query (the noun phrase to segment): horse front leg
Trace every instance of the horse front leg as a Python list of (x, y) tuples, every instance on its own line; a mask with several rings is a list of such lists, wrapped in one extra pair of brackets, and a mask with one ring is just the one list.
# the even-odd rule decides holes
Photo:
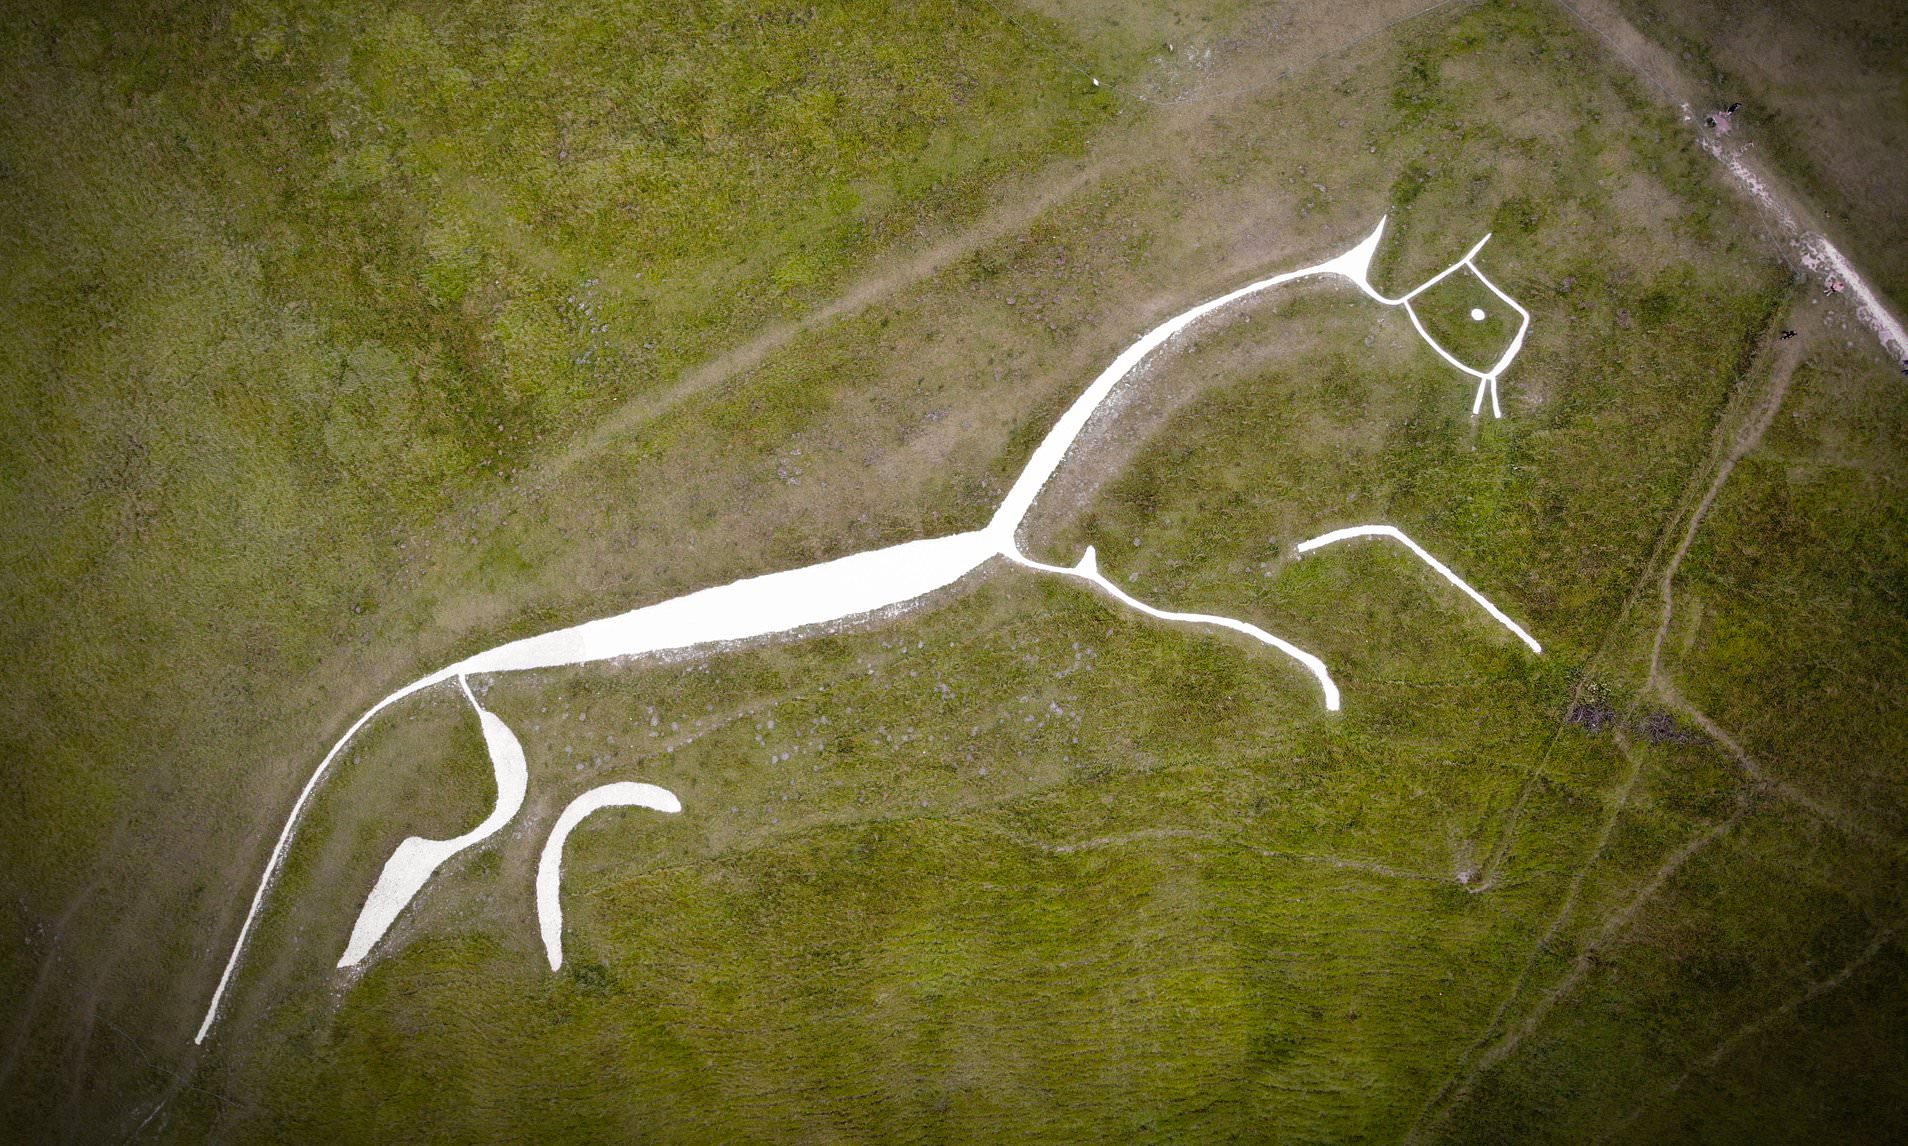
[(1295, 549), (1300, 556), (1325, 546), (1342, 541), (1366, 537), (1379, 537), (1399, 542), (1436, 572), (1484, 609), (1493, 618), (1517, 637), (1535, 653), (1542, 654), (1542, 645), (1503, 611), (1415, 541), (1395, 527), (1387, 525), (1366, 525), (1338, 529), (1300, 543)]

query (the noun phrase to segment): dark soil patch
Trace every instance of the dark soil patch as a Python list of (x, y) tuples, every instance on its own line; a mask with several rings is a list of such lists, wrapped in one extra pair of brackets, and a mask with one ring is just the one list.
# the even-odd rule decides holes
[(1681, 724), (1670, 713), (1659, 711), (1647, 715), (1637, 722), (1636, 729), (1651, 742), (1657, 744), (1669, 743), (1688, 744), (1700, 742), (1703, 738), (1702, 734)]
[(1619, 717), (1618, 712), (1610, 706), (1599, 702), (1573, 704), (1567, 712), (1566, 718), (1571, 724), (1579, 726), (1592, 733), (1601, 733), (1615, 725)]

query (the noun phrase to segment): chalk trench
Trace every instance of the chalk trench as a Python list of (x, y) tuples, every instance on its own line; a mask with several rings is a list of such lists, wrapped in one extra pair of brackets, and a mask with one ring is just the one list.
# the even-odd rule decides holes
[(681, 811), (680, 801), (672, 792), (654, 785), (632, 782), (615, 782), (592, 789), (574, 799), (562, 812), (541, 853), (536, 879), (536, 902), (541, 936), (551, 970), (559, 970), (563, 961), (561, 935), (562, 917), (559, 892), (562, 854), (569, 835), (586, 817), (600, 809), (617, 806), (636, 806), (671, 814)]
[[(1387, 222), (1383, 220), (1354, 248), (1323, 263), (1265, 278), (1188, 309), (1148, 331), (1102, 371), (1045, 436), (986, 528), (966, 533), (911, 542), (801, 568), (750, 578), (486, 650), (402, 687), (368, 709), (330, 749), (301, 790), (281, 830), (194, 1041), (204, 1042), (307, 802), (344, 746), (379, 712), (414, 693), (455, 678), (479, 716), (498, 787), (498, 805), (474, 830), (446, 841), (409, 837), (389, 857), (359, 916), (338, 966), (351, 967), (367, 956), (409, 902), (445, 862), (500, 830), (520, 809), (528, 782), (523, 747), (502, 720), (479, 705), (466, 680), (470, 675), (523, 671), (702, 647), (713, 648), (831, 625), (897, 608), (954, 583), (996, 556), (1030, 569), (1085, 581), (1120, 603), (1161, 620), (1223, 627), (1244, 634), (1291, 657), (1316, 679), (1328, 711), (1340, 708), (1340, 693), (1321, 659), (1252, 624), (1223, 616), (1162, 610), (1141, 602), (1101, 575), (1091, 547), (1073, 568), (1041, 563), (1020, 552), (1016, 531), (1094, 413), (1118, 384), (1154, 350), (1203, 317), (1269, 288), (1307, 277), (1341, 275), (1382, 305), (1404, 307), (1416, 331), (1447, 363), (1479, 381), (1471, 412), (1476, 416), (1488, 391), (1494, 416), (1501, 417), (1496, 379), (1520, 351), (1530, 320), (1528, 312), (1481, 273), (1474, 261), (1488, 234), (1459, 260), (1403, 296), (1387, 298), (1370, 285), (1368, 269)], [(1420, 320), (1411, 300), (1460, 269), (1469, 271), (1521, 317), (1513, 342), (1487, 370), (1473, 369), (1436, 342)], [(653, 785), (611, 784), (586, 793), (566, 807), (540, 858), (537, 895), (541, 930), (552, 967), (561, 963), (560, 867), (563, 841), (578, 822), (599, 807), (630, 803), (673, 813), (681, 806), (674, 795)], [(1456, 574), (1395, 527), (1378, 525), (1337, 530), (1299, 545), (1301, 553), (1353, 537), (1378, 536), (1398, 540), (1538, 653), (1538, 642)]]

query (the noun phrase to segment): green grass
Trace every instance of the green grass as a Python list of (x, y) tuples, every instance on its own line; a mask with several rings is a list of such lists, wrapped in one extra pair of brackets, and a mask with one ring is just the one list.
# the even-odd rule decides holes
[(1459, 271), (1411, 301), (1429, 336), (1466, 366), (1479, 371), (1489, 371), (1500, 359), (1517, 334), (1521, 317), (1472, 275)]
[[(911, 11), (696, 9), (674, 16), (508, 9), (176, 12), (148, 35), (72, 19), (11, 33), (32, 120), (5, 135), (21, 265), (7, 330), (9, 458), (8, 638), (33, 654), (10, 696), (4, 798), (31, 829), (0, 851), (33, 922), (106, 875), (73, 924), (0, 1106), (10, 1123), (65, 1134), (254, 1140), (1396, 1140), (1433, 1104), (1430, 1137), (1589, 1139), (1860, 952), (1900, 910), (1898, 858), (1748, 784), (1719, 748), (1688, 733), (1653, 743), (1641, 684), (1662, 545), (1795, 298), (1707, 161), (1560, 10), (1506, 2), (1445, 9), (1272, 84), (1219, 51), (1213, 75), (1156, 70), (1152, 39), (1196, 37), (1137, 11), (1014, 16), (1116, 81), (1251, 91), (1190, 113), (1098, 96), (985, 5)], [(1292, 287), (1180, 341), (1077, 455), (1030, 525), (1035, 555), (1068, 563), (1092, 543), (1107, 574), (1150, 603), (1244, 616), (1326, 658), (1346, 698), (1328, 715), (1308, 673), (1260, 645), (1156, 625), (1058, 580), (1000, 567), (908, 617), (796, 644), (477, 681), (529, 750), (531, 797), (515, 826), (440, 874), (359, 974), (331, 969), (374, 872), (401, 838), (466, 829), (490, 798), (476, 727), (455, 696), (420, 697), (373, 725), (318, 794), (207, 1048), (187, 1045), (271, 833), (328, 740), (372, 698), (461, 652), (747, 574), (982, 523), (1054, 415), (1134, 335), (1198, 299), (1342, 249), (1390, 210), (1380, 289), (1406, 290), (1493, 230), (1483, 267), (1534, 313), (1498, 422), (1467, 418), (1473, 385), (1423, 347), (1404, 316), (1335, 286)], [(1786, 422), (1736, 471), (1683, 569), (1668, 661), (1682, 690), (1793, 784), (1896, 831), (1888, 600), (1902, 561), (1888, 489), (1900, 449), (1897, 392), (1815, 327)], [(1891, 946), (1641, 1111), (1626, 1133), (1655, 1140), (1760, 1124), (1857, 1138), (1887, 1129), (1902, 985), (1899, 947)], [(586, 428), (672, 384), (678, 371), (833, 297), (891, 253), (974, 224), (985, 196), (1066, 178), (1086, 161), (1079, 186), (864, 308), (804, 328), (714, 385), (591, 439)], [(566, 970), (545, 971), (530, 883), (547, 824), (582, 790), (628, 778), (676, 790), (684, 813), (602, 812), (571, 838), (564, 884)], [(1538, 658), (1399, 548), (1374, 539), (1292, 559), (1303, 537), (1370, 520), (1404, 527), (1545, 641)], [(1531, 1037), (1471, 1079), (1471, 1053), (1556, 993)], [(32, 930), (0, 968), (19, 999), (50, 942)], [(1585, 698), (1611, 705), (1625, 738), (1564, 719)], [(1669, 856), (1727, 826), (1626, 916)], [(1260, 14), (1218, 4), (1181, 20), (1244, 29)], [(1426, 313), (1486, 345), (1456, 294)], [(836, 52), (825, 84), (788, 79), (815, 52)], [(1869, 1107), (1836, 1074), (1878, 1079)]]
[[(1097, 105), (1026, 62), (1011, 31), (961, 5), (910, 9), (907, 21), (868, 7), (705, 8), (663, 17), (635, 9), (480, 7), (453, 14), (400, 5), (183, 8), (9, 21), (10, 114), (5, 140), (9, 264), (6, 329), (7, 642), (27, 667), (8, 671), (19, 754), (37, 765), (14, 776), (24, 817), (59, 829), (6, 858), (31, 884), (74, 887), (89, 849), (138, 804), (141, 779), (122, 743), (153, 739), (187, 755), (218, 738), (204, 704), (234, 663), (269, 679), (310, 673), (329, 649), (391, 631), (355, 617), (383, 605), (409, 539), (457, 505), (485, 499), (574, 431), (773, 319), (797, 314), (902, 236), (971, 217), (989, 182), (1079, 145)], [(112, 693), (162, 682), (185, 702), (131, 715)], [(488, 575), (519, 576), (528, 566), (496, 551)]]
[[(1454, 1138), (1488, 1141), (1536, 1133), (1577, 1137), (1607, 1131), (1619, 1140), (1888, 1140), (1901, 1121), (1899, 1010), (1905, 978), (1898, 944), (1903, 860), (1900, 848), (1899, 706), (1887, 697), (1904, 646), (1889, 598), (1904, 552), (1893, 501), (1882, 493), (1899, 464), (1903, 409), (1895, 382), (1805, 306), (1783, 319), (1814, 334), (1772, 428), (1733, 471), (1679, 573), (1664, 666), (1683, 694), (1725, 726), (1780, 789), (1747, 783), (1739, 765), (1707, 741), (1637, 748), (1640, 791), (1620, 815), (1611, 848), (1586, 885), (1596, 906), (1567, 922), (1580, 939), (1550, 957), (1560, 976), (1573, 959), (1581, 975), (1515, 1055), (1479, 1081), (1474, 1098), (1448, 1122)], [(1617, 912), (1632, 920), (1615, 930), (1596, 922)]]
[(1769, 759), (1772, 770), (1811, 791), (1835, 792), (1850, 814), (1897, 838), (1908, 825), (1908, 788), (1892, 763), (1908, 751), (1908, 725), (1888, 683), (1908, 671), (1908, 624), (1901, 609), (1902, 555), (1908, 548), (1908, 518), (1894, 493), (1908, 442), (1908, 409), (1896, 380), (1878, 371), (1862, 371), (1855, 351), (1835, 345), (1814, 356), (1797, 371), (1787, 403), (1759, 449), (1743, 461), (1685, 568), (1693, 619), (1679, 635), (1691, 643), (1676, 669), (1691, 699), (1741, 734), (1752, 751)]

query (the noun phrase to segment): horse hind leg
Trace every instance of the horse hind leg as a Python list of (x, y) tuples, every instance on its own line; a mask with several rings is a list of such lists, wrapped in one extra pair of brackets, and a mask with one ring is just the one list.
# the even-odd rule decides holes
[(521, 809), (527, 789), (527, 765), (522, 745), (502, 719), (480, 706), (465, 677), (458, 677), (460, 686), (479, 719), (497, 787), (497, 801), (491, 813), (474, 829), (450, 840), (433, 840), (415, 836), (405, 839), (391, 855), (361, 910), (338, 967), (355, 966), (367, 956), (403, 911), (445, 862), (501, 830)]
[(1319, 683), (1328, 712), (1340, 709), (1340, 694), (1323, 660), (1251, 623), (1219, 615), (1162, 610), (1142, 602), (1121, 589), (1099, 571), (1095, 549), (1089, 545), (1078, 564), (1071, 568), (1038, 562), (1010, 547), (1003, 554), (1011, 560), (1028, 568), (1082, 580), (1094, 585), (1118, 602), (1146, 615), (1162, 620), (1224, 628), (1240, 633), (1284, 653), (1300, 663)]
[(599, 809), (622, 806), (642, 807), (669, 814), (681, 812), (681, 803), (673, 792), (650, 784), (633, 782), (615, 782), (592, 789), (575, 799), (564, 809), (546, 841), (539, 862), (536, 880), (536, 903), (540, 932), (551, 971), (560, 970), (563, 960), (560, 888), (563, 851), (570, 832), (587, 817)]

